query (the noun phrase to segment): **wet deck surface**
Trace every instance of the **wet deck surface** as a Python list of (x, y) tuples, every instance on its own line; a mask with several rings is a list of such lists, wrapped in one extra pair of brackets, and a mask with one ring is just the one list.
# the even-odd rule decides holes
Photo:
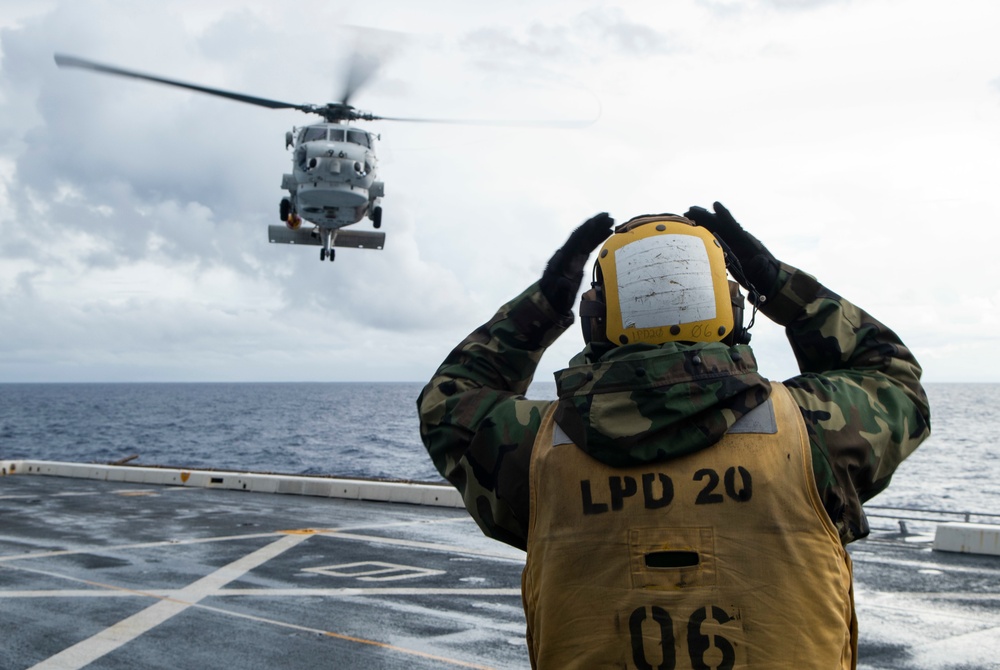
[[(18, 475), (0, 478), (0, 668), (316, 668), (528, 668), (520, 594), (521, 553), (484, 538), (463, 510), (396, 504)], [(886, 669), (1000, 668), (1000, 558), (933, 552), (925, 535), (905, 539), (883, 534), (854, 545), (856, 596), (861, 630), (860, 667)]]
[(855, 597), (860, 629), (859, 667), (871, 670), (985, 670), (1000, 668), (1000, 557), (950, 553), (931, 550), (932, 536), (903, 537), (874, 533), (869, 538), (851, 545), (855, 577)]

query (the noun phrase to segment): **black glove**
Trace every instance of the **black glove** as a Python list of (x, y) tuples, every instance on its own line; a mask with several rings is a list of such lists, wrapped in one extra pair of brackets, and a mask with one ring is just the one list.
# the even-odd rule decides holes
[(763, 244), (741, 226), (721, 203), (715, 202), (713, 206), (714, 214), (701, 207), (692, 207), (686, 212), (685, 216), (714, 234), (730, 249), (737, 262), (730, 269), (735, 279), (750, 292), (750, 298), (756, 304), (759, 300), (759, 296), (770, 297), (775, 289), (779, 267), (779, 262)]
[(540, 290), (553, 308), (561, 314), (570, 314), (582, 281), (584, 268), (591, 253), (606, 239), (612, 234), (613, 219), (606, 213), (600, 213), (580, 225), (570, 236), (565, 244), (550, 259), (540, 281)]

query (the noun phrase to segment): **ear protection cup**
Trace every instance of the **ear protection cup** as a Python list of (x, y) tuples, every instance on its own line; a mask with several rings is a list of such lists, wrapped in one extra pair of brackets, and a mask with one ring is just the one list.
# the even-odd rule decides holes
[(729, 280), (730, 297), (733, 311), (734, 321), (734, 327), (730, 334), (722, 341), (729, 346), (737, 344), (749, 344), (751, 336), (749, 329), (744, 327), (745, 297), (741, 294), (739, 283)]
[(596, 287), (585, 292), (582, 296), (579, 311), (581, 319), (581, 326), (585, 342), (603, 342), (607, 340), (605, 327), (606, 307), (600, 295), (601, 291)]
[(595, 261), (592, 273), (591, 288), (582, 294), (579, 310), (584, 341), (588, 344), (592, 342), (607, 342), (606, 325), (607, 309), (604, 295), (603, 282), (603, 275), (599, 264)]

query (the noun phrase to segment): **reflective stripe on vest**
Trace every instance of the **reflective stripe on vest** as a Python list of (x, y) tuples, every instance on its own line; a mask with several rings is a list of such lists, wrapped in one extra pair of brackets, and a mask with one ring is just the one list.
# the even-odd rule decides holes
[(665, 463), (614, 469), (591, 458), (568, 440), (548, 413), (536, 440), (531, 462), (531, 509), (527, 560), (522, 582), (533, 668), (854, 668), (856, 641), (850, 559), (820, 501), (812, 472), (810, 448), (798, 407), (781, 384), (772, 384), (771, 399), (710, 448)]

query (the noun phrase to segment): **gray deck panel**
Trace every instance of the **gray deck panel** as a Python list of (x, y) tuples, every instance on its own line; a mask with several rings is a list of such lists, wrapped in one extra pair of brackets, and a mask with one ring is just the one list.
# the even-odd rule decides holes
[[(81, 668), (177, 667), (366, 667), (371, 668), (524, 667), (523, 617), (518, 589), (523, 554), (486, 540), (462, 510), (218, 490), (173, 488), (47, 477), (15, 476), (0, 478), (0, 627), (18, 631), (17, 641), (0, 644), (0, 668), (29, 668), (145, 609), (166, 597), (196, 602)], [(250, 555), (273, 551), (246, 570), (217, 576)], [(217, 582), (191, 593), (183, 590), (214, 576)]]
[[(484, 538), (463, 510), (400, 504), (18, 475), (0, 478), (0, 630), (9, 631), (0, 647), (0, 668), (32, 668), (82, 642), (84, 651), (93, 650), (97, 639), (132, 616), (139, 632), (118, 643), (87, 665), (71, 658), (61, 667), (118, 668), (444, 668), (448, 667), (527, 668), (519, 591), (523, 553)], [(855, 564), (855, 590), (861, 633), (859, 668), (941, 670), (1000, 667), (1000, 558), (933, 552), (928, 535), (901, 536), (883, 532), (850, 547)], [(150, 611), (167, 606), (178, 609), (159, 623), (150, 623)]]

